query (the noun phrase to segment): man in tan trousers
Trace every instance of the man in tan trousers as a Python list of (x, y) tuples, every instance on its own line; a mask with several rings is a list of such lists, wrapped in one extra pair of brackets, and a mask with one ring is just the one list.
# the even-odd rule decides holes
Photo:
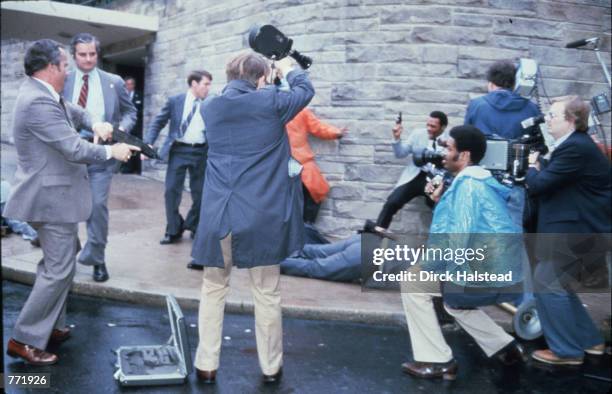
[[(446, 310), (476, 342), (488, 357), (495, 357), (507, 366), (525, 360), (523, 347), (517, 342), (478, 307), (513, 300), (522, 289), (522, 260), (515, 257), (525, 252), (517, 241), (515, 248), (504, 242), (504, 252), (487, 250), (486, 260), (478, 266), (492, 275), (510, 272), (512, 280), (500, 286), (496, 282), (450, 281), (427, 280), (402, 282), (402, 300), (410, 334), (414, 361), (402, 364), (402, 372), (421, 378), (441, 378), (452, 381), (457, 377), (458, 366), (448, 345), (444, 339), (432, 302), (434, 296), (443, 296)], [(443, 238), (446, 234), (461, 235), (481, 234), (491, 241), (505, 240), (508, 234), (516, 234), (512, 241), (522, 235), (522, 228), (512, 221), (506, 203), (510, 190), (492, 177), (491, 173), (478, 165), (486, 150), (486, 140), (481, 131), (472, 126), (456, 126), (450, 132), (443, 166), (456, 177), (442, 196), (443, 184), (434, 190), (430, 183), (425, 190), (437, 203), (430, 228), (430, 241)], [(456, 260), (442, 266), (442, 270), (456, 274), (470, 265)], [(420, 268), (429, 272), (422, 262), (411, 267), (418, 277)]]
[(302, 193), (299, 172), (290, 167), (290, 151), (285, 124), (307, 105), (315, 92), (304, 71), (292, 69), (290, 59), (282, 59), (275, 64), (289, 82), (290, 91), (281, 91), (274, 87), (266, 87), (265, 80), (270, 71), (268, 61), (256, 53), (248, 52), (235, 57), (227, 66), (228, 83), (222, 94), (204, 102), (202, 106), (202, 117), (206, 125), (206, 136), (209, 146), (209, 153), (202, 199), (201, 212), (192, 254), (195, 263), (204, 266), (202, 292), (199, 315), (200, 342), (196, 354), (195, 367), (199, 379), (207, 383), (214, 383), (219, 363), (225, 298), (229, 290), (229, 276), (232, 267), (248, 269), (254, 301), (257, 349), (264, 382), (269, 383), (278, 382), (282, 373), (282, 331), (280, 287), (280, 261), (303, 246)]

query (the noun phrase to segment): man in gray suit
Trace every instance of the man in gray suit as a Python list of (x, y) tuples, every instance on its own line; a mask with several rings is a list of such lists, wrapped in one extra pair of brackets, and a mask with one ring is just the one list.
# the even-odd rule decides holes
[[(135, 125), (137, 118), (137, 110), (131, 101), (122, 79), (118, 76), (104, 71), (97, 68), (98, 56), (100, 52), (100, 44), (96, 37), (87, 33), (79, 33), (71, 39), (70, 50), (77, 68), (69, 74), (62, 94), (67, 100), (84, 108), (91, 114), (93, 121), (106, 121), (127, 132)], [(100, 282), (106, 281), (109, 277), (105, 264), (105, 248), (107, 243), (109, 215), (107, 206), (114, 166), (114, 161), (88, 165), (88, 170), (92, 193), (93, 210), (91, 216), (87, 221), (87, 229), (88, 239), (77, 260), (82, 264), (94, 267), (93, 280)], [(93, 137), (90, 132), (81, 131), (81, 136), (91, 141)]]
[(91, 212), (91, 195), (85, 163), (103, 163), (112, 158), (127, 161), (136, 147), (124, 144), (101, 146), (86, 142), (79, 137), (75, 127), (93, 129), (97, 139), (107, 140), (113, 131), (109, 123), (96, 123), (92, 126), (89, 118), (83, 114), (69, 118), (65, 104), (59, 94), (62, 90), (66, 76), (67, 56), (60, 44), (52, 40), (45, 39), (34, 42), (27, 51), (24, 62), (27, 78), (20, 88), (16, 102), (13, 118), (13, 132), (18, 159), (14, 190), (6, 204), (3, 216), (27, 222), (37, 230), (43, 252), (43, 259), (39, 262), (34, 286), (18, 318), (7, 346), (7, 354), (13, 357), (19, 357), (33, 365), (46, 365), (56, 363), (58, 359), (57, 355), (44, 351), (49, 341), (61, 342), (69, 337), (71, 331), (65, 327), (66, 300), (75, 271), (76, 254), (79, 246), (77, 231), (79, 222), (88, 218)]

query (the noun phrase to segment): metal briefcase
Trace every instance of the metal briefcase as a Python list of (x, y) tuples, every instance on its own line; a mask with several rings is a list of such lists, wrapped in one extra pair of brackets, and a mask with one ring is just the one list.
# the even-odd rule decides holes
[(166, 299), (171, 330), (171, 336), (165, 345), (127, 346), (122, 346), (115, 351), (117, 355), (116, 371), (113, 377), (123, 386), (145, 386), (160, 385), (183, 384), (188, 376), (193, 370), (189, 345), (184, 317), (181, 309), (173, 295), (167, 295)]

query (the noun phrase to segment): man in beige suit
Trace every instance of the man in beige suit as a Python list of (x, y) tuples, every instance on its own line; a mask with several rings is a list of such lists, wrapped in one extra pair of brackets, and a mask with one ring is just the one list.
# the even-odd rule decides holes
[(13, 132), (18, 159), (14, 190), (5, 207), (3, 216), (29, 222), (38, 232), (44, 258), (39, 262), (34, 286), (18, 318), (7, 346), (7, 354), (13, 357), (19, 357), (34, 365), (45, 365), (57, 363), (57, 355), (44, 351), (49, 341), (61, 342), (69, 337), (71, 331), (65, 327), (66, 300), (75, 271), (76, 255), (79, 243), (77, 234), (78, 223), (88, 218), (92, 210), (91, 195), (85, 163), (102, 163), (112, 158), (126, 162), (136, 147), (124, 144), (100, 146), (80, 139), (75, 128), (83, 127), (93, 129), (98, 139), (106, 140), (111, 136), (112, 126), (107, 123), (98, 123), (91, 125), (85, 113), (74, 107), (70, 108), (71, 118), (59, 93), (63, 88), (68, 63), (66, 54), (59, 43), (48, 39), (35, 41), (28, 49), (24, 61), (27, 78), (20, 88), (13, 115)]

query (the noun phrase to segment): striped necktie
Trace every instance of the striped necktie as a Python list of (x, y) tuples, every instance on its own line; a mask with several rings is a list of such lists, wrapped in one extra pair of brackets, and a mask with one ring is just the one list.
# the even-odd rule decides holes
[(182, 138), (184, 135), (196, 111), (201, 100), (199, 99), (195, 99), (192, 108), (190, 112), (186, 118), (181, 125), (180, 130), (180, 137)]
[(89, 76), (90, 75), (86, 74), (82, 76), (83, 82), (83, 84), (80, 93), (78, 101), (78, 105), (82, 107), (82, 108), (86, 108), (88, 95), (88, 80)]

